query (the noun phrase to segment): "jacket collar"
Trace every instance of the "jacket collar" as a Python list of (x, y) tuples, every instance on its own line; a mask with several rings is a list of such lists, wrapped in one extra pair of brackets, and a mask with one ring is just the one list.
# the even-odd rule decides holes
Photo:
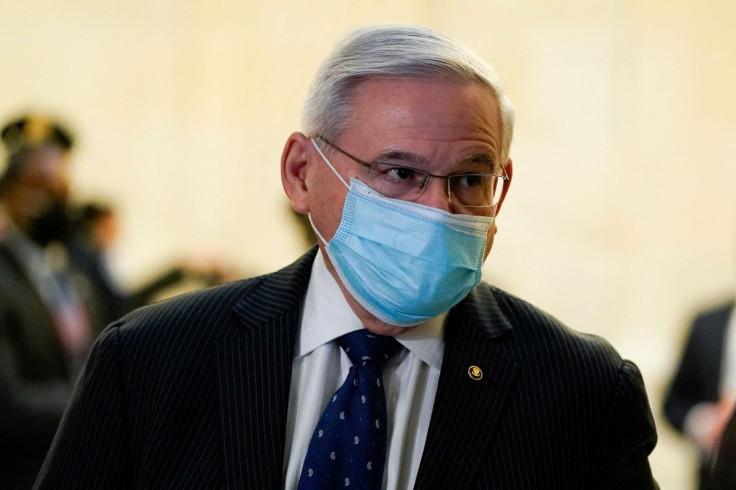
[[(513, 327), (497, 298), (498, 289), (485, 283), (481, 283), (470, 292), (467, 297), (463, 300), (449, 312), (448, 325), (467, 325), (472, 328), (463, 332), (487, 340), (496, 339), (510, 333)], [(456, 334), (457, 327), (446, 332), (446, 336), (452, 336)]]
[(299, 326), (301, 307), (316, 249), (315, 247), (293, 264), (275, 273), (246, 281), (242, 299), (233, 307), (233, 323), (227, 334), (219, 340), (216, 357), (220, 396), (221, 443), (227, 488), (281, 488), (282, 484), (284, 446), (294, 344)]
[[(482, 455), (486, 454), (495, 437), (517, 383), (519, 368), (507, 348), (512, 332), (512, 325), (498, 299), (498, 291), (487, 284), (481, 284), (473, 290), (467, 298), (450, 311), (445, 330), (445, 354), (432, 416), (417, 478), (415, 488), (469, 488), (475, 486), (480, 468), (484, 463)], [(454, 448), (451, 457), (447, 453), (447, 448)]]
[(246, 329), (253, 330), (266, 325), (270, 325), (284, 316), (282, 315), (301, 309), (315, 256), (317, 252), (317, 245), (307, 252), (294, 263), (274, 273), (252, 279), (251, 283), (244, 293), (248, 299), (242, 299), (233, 307), (234, 313)]

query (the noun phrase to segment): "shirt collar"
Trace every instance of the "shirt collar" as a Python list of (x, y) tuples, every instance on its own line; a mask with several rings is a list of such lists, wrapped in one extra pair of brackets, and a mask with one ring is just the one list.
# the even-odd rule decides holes
[[(310, 353), (318, 347), (352, 331), (364, 328), (362, 323), (351, 309), (337, 282), (328, 270), (320, 249), (315, 258), (305, 299), (299, 339), (295, 349), (295, 356), (300, 357)], [(395, 337), (402, 345), (424, 362), (439, 370), (441, 366), (444, 353), (444, 344), (443, 335), (446, 312), (434, 318), (429, 320), (410, 330)]]

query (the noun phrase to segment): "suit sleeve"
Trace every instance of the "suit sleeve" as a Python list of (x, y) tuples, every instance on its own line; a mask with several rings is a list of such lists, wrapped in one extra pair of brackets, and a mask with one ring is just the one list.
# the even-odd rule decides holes
[(35, 485), (35, 489), (56, 488), (129, 488), (133, 486), (130, 454), (129, 433), (126, 415), (126, 402), (124, 393), (118, 328), (114, 325), (101, 334), (96, 341), (73, 397), (65, 413)]
[(656, 430), (641, 375), (637, 367), (629, 361), (624, 360), (619, 370), (615, 387), (605, 426), (601, 434), (599, 444), (601, 451), (601, 474), (605, 480), (594, 488), (608, 489), (633, 490), (659, 488), (653, 478), (648, 460), (648, 456), (655, 447), (657, 440)]

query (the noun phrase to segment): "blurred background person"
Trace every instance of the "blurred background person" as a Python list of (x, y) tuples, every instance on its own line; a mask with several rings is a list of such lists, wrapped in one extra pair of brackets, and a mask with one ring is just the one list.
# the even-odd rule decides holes
[(220, 283), (235, 277), (231, 270), (210, 259), (183, 260), (132, 291), (120, 287), (109, 266), (109, 255), (118, 237), (118, 218), (113, 206), (98, 202), (75, 205), (69, 174), (69, 157), (74, 144), (72, 133), (57, 121), (40, 115), (26, 115), (5, 124), (1, 134), (6, 156), (0, 175), (0, 489), (30, 488), (45, 456), (77, 376), (95, 337), (107, 324), (136, 308), (151, 302), (165, 294), (186, 291)]
[(77, 270), (83, 274), (95, 292), (100, 303), (101, 316), (105, 325), (136, 308), (150, 303), (174, 287), (189, 283), (189, 288), (216, 285), (236, 277), (231, 269), (210, 259), (184, 260), (153, 277), (140, 286), (132, 290), (127, 290), (121, 286), (112, 271), (110, 256), (119, 235), (119, 218), (112, 205), (98, 201), (83, 203), (74, 213), (73, 225), (68, 244), (70, 259)]
[(39, 116), (27, 116), (11, 122), (1, 132), (6, 156), (0, 176), (0, 206), (5, 217), (0, 245), (0, 414), (0, 488), (26, 488), (30, 486), (48, 448), (75, 379), (96, 332), (94, 300), (86, 295), (88, 288), (82, 287), (77, 276), (69, 266), (63, 243), (68, 238), (69, 224), (67, 216), (69, 192), (68, 156), (73, 144), (71, 133), (59, 124)]
[[(710, 470), (722, 432), (736, 402), (736, 319), (734, 300), (698, 313), (690, 326), (687, 340), (676, 372), (664, 401), (664, 415), (671, 425), (697, 447), (700, 467), (699, 472), (700, 488), (707, 488)], [(736, 482), (731, 482), (731, 488), (736, 488)]]

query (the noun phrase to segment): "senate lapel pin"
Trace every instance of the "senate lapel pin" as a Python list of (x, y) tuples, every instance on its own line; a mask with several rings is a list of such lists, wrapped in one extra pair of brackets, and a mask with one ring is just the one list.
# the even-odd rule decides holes
[(468, 369), (468, 374), (471, 379), (477, 381), (481, 380), (483, 376), (483, 373), (481, 369), (477, 366), (472, 365)]

